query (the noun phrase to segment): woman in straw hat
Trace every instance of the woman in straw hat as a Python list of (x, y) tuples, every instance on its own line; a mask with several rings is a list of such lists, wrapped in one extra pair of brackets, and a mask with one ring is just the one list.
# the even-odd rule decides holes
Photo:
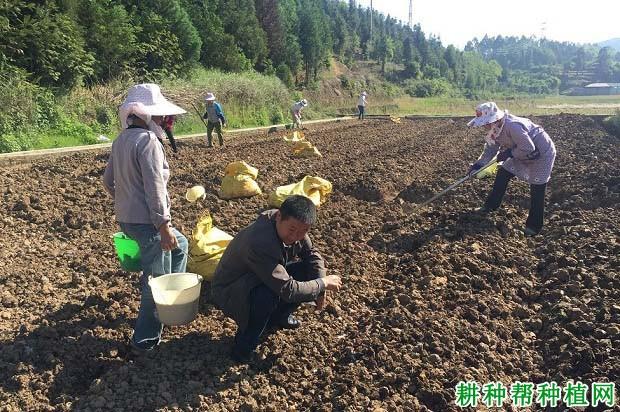
[(301, 113), (304, 108), (308, 106), (308, 103), (306, 99), (302, 99), (294, 104), (291, 108), (291, 114), (293, 122), (292, 128), (302, 128), (302, 119), (301, 121), (302, 116)]
[(499, 208), (510, 180), (515, 176), (529, 183), (531, 196), (529, 213), (524, 231), (526, 236), (533, 236), (539, 233), (543, 226), (544, 204), (546, 185), (550, 178), (556, 155), (556, 150), (552, 140), (542, 127), (525, 118), (514, 116), (504, 110), (500, 110), (494, 102), (488, 102), (479, 105), (476, 109), (476, 117), (469, 122), (468, 126), (479, 127), (483, 126), (488, 130), (484, 151), (478, 160), (470, 166), (470, 173), (474, 173), (490, 161), (497, 155), (497, 160), (504, 162), (498, 170), (492, 190), (488, 196), (484, 206), (479, 209), (482, 213), (489, 213)]
[(161, 127), (164, 116), (181, 114), (186, 112), (164, 98), (157, 84), (139, 84), (130, 89), (126, 99), (119, 109), (119, 116), (123, 130), (113, 143), (111, 152), (103, 178), (105, 187), (114, 199), (116, 219), (125, 234), (137, 241), (140, 247), (142, 268), (141, 285), (142, 290), (140, 307), (131, 343), (133, 347), (142, 350), (150, 350), (159, 344), (162, 330), (162, 326), (155, 314), (155, 305), (148, 281), (149, 276), (157, 277), (164, 274), (184, 272), (186, 267), (187, 239), (171, 225), (170, 200), (167, 190), (167, 182), (171, 173), (162, 146), (157, 139), (165, 135)]

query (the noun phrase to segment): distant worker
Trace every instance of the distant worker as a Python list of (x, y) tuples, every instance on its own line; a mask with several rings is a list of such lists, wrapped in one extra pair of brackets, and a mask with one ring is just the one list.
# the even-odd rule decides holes
[(359, 97), (357, 106), (359, 111), (358, 120), (363, 120), (364, 118), (365, 112), (365, 108), (367, 104), (367, 99), (366, 101), (367, 96), (367, 92), (363, 91), (360, 95)]
[(131, 346), (139, 352), (152, 350), (159, 344), (163, 327), (156, 315), (156, 309), (148, 278), (160, 276), (164, 274), (185, 272), (186, 268), (188, 244), (187, 240), (172, 224), (170, 199), (167, 188), (170, 171), (162, 145), (156, 140), (163, 135), (161, 127), (164, 116), (182, 114), (186, 111), (166, 100), (157, 84), (139, 84), (130, 89), (126, 99), (119, 109), (120, 121), (123, 129), (118, 137), (114, 140), (103, 178), (104, 186), (114, 199), (114, 208), (116, 220), (124, 233), (138, 243), (141, 256), (142, 275), (140, 279), (141, 289), (141, 302), (131, 341)]
[[(170, 143), (174, 153), (178, 153), (178, 149), (173, 134), (173, 128), (176, 117), (177, 116), (172, 115), (168, 116), (164, 116), (162, 123), (162, 127)], [(163, 147), (163, 141), (158, 135), (158, 139)]]
[(227, 247), (216, 269), (211, 288), (213, 300), (224, 313), (235, 320), (238, 326), (231, 355), (235, 361), (247, 362), (259, 343), (259, 339), (269, 325), (293, 330), (301, 325), (292, 314), (302, 302), (316, 302), (317, 309), (322, 310), (327, 304), (327, 291), (339, 291), (342, 279), (336, 275), (327, 275), (323, 259), (313, 245), (307, 234), (317, 217), (316, 206), (308, 197), (295, 195), (287, 198), (279, 208), (264, 212), (252, 223), (237, 234)]
[(207, 129), (208, 147), (213, 147), (212, 138), (213, 129), (215, 129), (218, 136), (219, 145), (223, 147), (222, 127), (226, 127), (226, 120), (221, 105), (216, 100), (214, 94), (209, 92), (205, 97), (206, 105), (206, 111), (202, 118), (207, 119)]
[(483, 213), (489, 213), (499, 208), (510, 180), (516, 176), (530, 184), (530, 208), (524, 231), (525, 236), (536, 236), (542, 229), (546, 186), (550, 178), (556, 155), (556, 150), (552, 140), (542, 127), (525, 118), (514, 116), (504, 110), (500, 110), (494, 102), (488, 102), (479, 105), (476, 109), (476, 117), (469, 122), (468, 126), (478, 127), (483, 126), (488, 130), (484, 150), (479, 159), (470, 166), (470, 173), (474, 173), (494, 158), (497, 154), (497, 161), (504, 161), (497, 173), (492, 190), (488, 196), (484, 205), (478, 210)]
[(291, 108), (291, 112), (293, 123), (293, 128), (302, 128), (302, 121), (301, 119), (302, 117), (301, 110), (308, 106), (308, 103), (306, 99), (302, 99), (294, 104)]

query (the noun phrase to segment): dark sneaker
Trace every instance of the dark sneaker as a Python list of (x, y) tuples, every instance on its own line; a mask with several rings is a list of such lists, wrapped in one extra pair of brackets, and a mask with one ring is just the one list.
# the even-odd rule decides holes
[(538, 235), (540, 232), (540, 230), (537, 230), (530, 227), (525, 227), (524, 231), (524, 235), (527, 237), (532, 237)]

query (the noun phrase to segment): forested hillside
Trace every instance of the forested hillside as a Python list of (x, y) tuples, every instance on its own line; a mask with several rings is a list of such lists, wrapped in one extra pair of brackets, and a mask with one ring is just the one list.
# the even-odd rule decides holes
[[(544, 39), (503, 37), (475, 39), (462, 51), (426, 34), (421, 26), (408, 27), (395, 19), (359, 6), (355, 1), (321, 0), (45, 0), (29, 1), (7, 0), (0, 3), (0, 102), (4, 110), (0, 113), (0, 136), (18, 133), (28, 127), (45, 127), (59, 124), (58, 99), (83, 88), (115, 86), (145, 81), (161, 82), (195, 77), (196, 70), (217, 70), (234, 73), (257, 73), (279, 79), (290, 90), (314, 89), (333, 58), (350, 67), (361, 61), (375, 62), (379, 76), (412, 96), (421, 97), (436, 95), (479, 97), (495, 94), (531, 93), (540, 94), (556, 93), (592, 81), (620, 82), (620, 54), (611, 48), (549, 41)], [(110, 116), (96, 112), (96, 124), (110, 120)], [(114, 105), (110, 103), (103, 111), (111, 111)]]
[(540, 39), (520, 37), (486, 37), (481, 40), (474, 39), (466, 45), (465, 50), (475, 52), (483, 56), (487, 60), (497, 61), (502, 67), (502, 83), (511, 89), (533, 93), (551, 93), (592, 82), (620, 82), (620, 53), (609, 47), (600, 48), (594, 45), (577, 45), (572, 43), (551, 41), (546, 39)]

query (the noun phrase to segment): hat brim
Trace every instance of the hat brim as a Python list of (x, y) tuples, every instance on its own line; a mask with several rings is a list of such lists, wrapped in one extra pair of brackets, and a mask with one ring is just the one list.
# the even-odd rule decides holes
[(205, 101), (214, 101), (217, 99), (214, 97), (210, 98), (205, 98)]
[(151, 115), (152, 116), (156, 116), (177, 115), (187, 113), (184, 109), (170, 102), (166, 101), (166, 102), (159, 103), (155, 105), (150, 106), (146, 106)]
[(504, 117), (505, 113), (502, 109), (490, 116), (485, 116), (475, 117), (466, 124), (471, 127), (479, 127), (496, 122)]

